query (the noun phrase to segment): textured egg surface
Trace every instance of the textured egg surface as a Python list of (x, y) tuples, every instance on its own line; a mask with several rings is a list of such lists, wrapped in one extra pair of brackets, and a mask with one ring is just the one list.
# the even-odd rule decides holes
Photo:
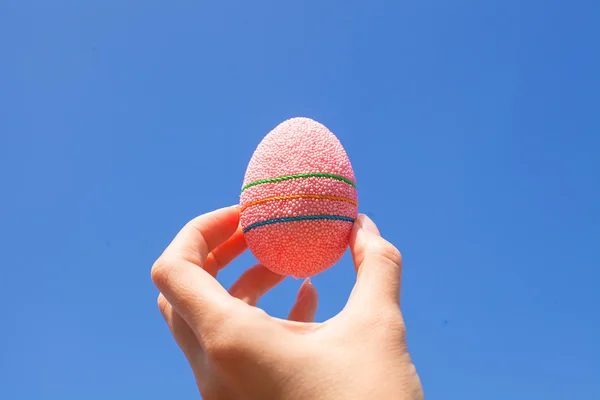
[(241, 224), (250, 250), (260, 263), (278, 274), (300, 278), (318, 274), (336, 263), (347, 249), (353, 224), (357, 214), (357, 194), (355, 176), (346, 152), (337, 138), (322, 124), (307, 118), (292, 118), (280, 124), (261, 141), (250, 160), (245, 176), (240, 198)]

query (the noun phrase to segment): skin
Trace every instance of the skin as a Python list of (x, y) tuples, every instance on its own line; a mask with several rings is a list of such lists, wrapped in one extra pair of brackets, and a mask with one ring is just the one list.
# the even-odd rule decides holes
[(234, 399), (286, 400), (315, 399), (378, 399), (423, 400), (423, 393), (420, 381), (407, 350), (405, 326), (399, 304), (401, 281), (402, 259), (398, 250), (381, 236), (375, 224), (366, 216), (360, 215), (354, 225), (350, 245), (357, 275), (356, 283), (344, 309), (334, 317), (322, 323), (313, 323), (318, 301), (317, 291), (308, 279), (303, 283), (287, 320), (272, 317), (255, 306), (261, 296), (284, 279), (259, 264), (249, 268), (228, 291), (216, 281), (217, 272), (247, 249), (239, 223), (239, 207), (233, 206), (202, 215), (189, 222), (177, 235), (152, 268), (152, 279), (159, 291), (158, 306), (177, 343), (185, 355), (192, 369), (202, 398), (209, 400)]

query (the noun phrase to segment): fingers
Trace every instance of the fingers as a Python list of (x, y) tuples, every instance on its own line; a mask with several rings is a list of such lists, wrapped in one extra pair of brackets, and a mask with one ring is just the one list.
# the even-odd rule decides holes
[(400, 297), (402, 262), (401, 254), (393, 245), (381, 237), (377, 226), (365, 215), (360, 215), (354, 226), (350, 241), (350, 246), (357, 274), (357, 280), (350, 300), (365, 305), (374, 306), (383, 305), (398, 306)]
[(262, 265), (258, 264), (245, 271), (235, 283), (231, 287), (229, 291), (230, 295), (242, 300), (251, 306), (255, 306), (261, 296), (285, 279), (285, 277), (274, 273)]
[(233, 206), (217, 210), (200, 216), (187, 223), (174, 239), (164, 252), (162, 257), (180, 259), (202, 266), (210, 252), (216, 248), (228, 239), (238, 230), (239, 220), (239, 207)]
[(289, 314), (288, 318), (290, 321), (305, 322), (313, 322), (314, 320), (318, 303), (318, 294), (316, 289), (308, 277), (301, 286), (298, 293), (296, 302)]
[(219, 270), (223, 268), (247, 249), (246, 241), (241, 227), (238, 227), (235, 233), (226, 241), (210, 253), (204, 263), (203, 267), (208, 273), (214, 277), (216, 277)]
[(229, 207), (206, 214), (196, 218), (190, 222), (180, 231), (161, 257), (157, 260), (152, 269), (152, 276), (153, 282), (171, 305), (193, 330), (196, 334), (200, 331), (209, 333), (223, 324), (228, 318), (226, 314), (231, 305), (232, 300), (225, 289), (208, 273), (203, 269), (198, 267), (203, 265), (209, 253), (234, 234), (238, 227), (239, 219), (239, 212), (237, 207)]

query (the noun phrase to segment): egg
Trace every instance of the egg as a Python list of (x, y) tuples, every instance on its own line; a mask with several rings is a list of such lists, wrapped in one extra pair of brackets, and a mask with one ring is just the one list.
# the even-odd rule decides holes
[(323, 125), (309, 118), (293, 118), (281, 123), (263, 138), (250, 159), (244, 179), (240, 199), (241, 224), (249, 249), (261, 264), (277, 274), (299, 278), (316, 275), (331, 267), (341, 258), (348, 247), (353, 225), (358, 213), (358, 198), (355, 176), (349, 159), (340, 141)]

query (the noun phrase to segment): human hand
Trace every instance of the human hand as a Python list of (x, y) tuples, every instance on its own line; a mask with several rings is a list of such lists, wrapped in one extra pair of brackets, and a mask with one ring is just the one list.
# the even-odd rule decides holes
[(344, 309), (334, 317), (322, 323), (313, 323), (317, 302), (317, 292), (309, 280), (304, 282), (287, 320), (275, 318), (255, 306), (260, 296), (284, 279), (259, 264), (246, 271), (227, 292), (216, 280), (217, 272), (247, 248), (239, 223), (239, 208), (234, 206), (203, 215), (189, 222), (179, 233), (152, 267), (152, 279), (161, 293), (158, 299), (159, 307), (176, 341), (185, 355), (193, 371), (200, 392), (204, 399), (258, 399), (263, 400), (332, 399), (422, 400), (423, 396), (420, 381), (407, 350), (405, 327), (399, 305), (401, 281), (401, 255), (395, 247), (381, 237), (375, 224), (364, 215), (359, 216), (353, 228), (350, 245), (358, 279)]

